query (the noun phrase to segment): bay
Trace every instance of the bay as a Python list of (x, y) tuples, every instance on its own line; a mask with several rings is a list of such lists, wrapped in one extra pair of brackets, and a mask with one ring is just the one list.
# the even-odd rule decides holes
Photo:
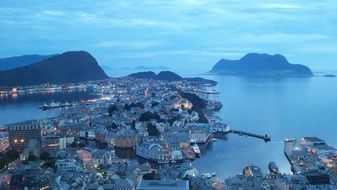
[[(235, 173), (242, 172), (243, 167), (247, 165), (255, 165), (260, 167), (264, 172), (268, 171), (267, 166), (270, 161), (274, 161), (279, 167), (282, 173), (290, 173), (290, 166), (283, 153), (283, 141), (285, 138), (292, 137), (300, 138), (304, 136), (316, 136), (323, 139), (330, 145), (337, 147), (337, 78), (316, 77), (306, 78), (287, 78), (281, 79), (249, 78), (234, 76), (227, 76), (205, 75), (203, 77), (215, 80), (219, 83), (215, 88), (220, 94), (212, 98), (220, 100), (223, 104), (223, 108), (217, 114), (233, 129), (237, 129), (260, 134), (267, 134), (271, 136), (272, 142), (266, 143), (259, 139), (234, 135), (229, 135), (227, 140), (220, 140), (209, 144), (203, 151), (201, 158), (196, 159), (192, 164), (200, 173), (207, 172), (216, 172), (218, 177), (222, 178), (234, 175)], [(36, 108), (45, 102), (56, 101), (65, 102), (69, 102), (77, 100), (95, 98), (87, 92), (74, 92), (72, 93), (59, 93), (17, 97), (16, 99), (2, 99), (0, 102), (0, 125), (31, 119), (39, 119), (54, 116), (58, 114), (58, 110), (51, 110), (43, 111)]]
[(74, 101), (84, 100), (96, 98), (97, 96), (92, 94), (88, 91), (64, 91), (62, 92), (49, 93), (41, 94), (26, 94), (22, 95), (14, 96), (1, 97), (0, 102), (0, 125), (4, 125), (17, 122), (33, 119), (40, 119), (57, 116), (59, 113), (59, 109), (44, 110), (39, 109), (37, 108), (45, 103), (49, 103), (52, 101), (59, 102), (63, 103), (68, 102), (70, 103)]
[(218, 114), (233, 129), (237, 129), (260, 134), (267, 134), (271, 136), (272, 142), (266, 143), (259, 139), (234, 135), (229, 135), (228, 140), (220, 140), (210, 145), (201, 157), (193, 162), (193, 166), (197, 168), (200, 172), (216, 172), (219, 177), (225, 177), (232, 176), (236, 173), (240, 173), (245, 166), (253, 164), (261, 168), (264, 172), (268, 172), (268, 163), (273, 160), (278, 166), (283, 173), (290, 173), (290, 166), (283, 153), (283, 139), (291, 137), (300, 138), (306, 136), (316, 136), (323, 139), (330, 145), (337, 147), (337, 78), (314, 77), (308, 78), (285, 78), (283, 79), (249, 78), (234, 76), (224, 76), (208, 75), (207, 78), (215, 80), (219, 83), (216, 88), (220, 93), (217, 98), (223, 103), (223, 107)]

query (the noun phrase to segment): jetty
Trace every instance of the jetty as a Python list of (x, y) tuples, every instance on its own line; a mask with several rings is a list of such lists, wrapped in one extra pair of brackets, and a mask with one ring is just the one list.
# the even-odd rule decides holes
[(267, 134), (263, 135), (256, 134), (252, 133), (239, 130), (229, 130), (228, 133), (239, 134), (237, 135), (244, 136), (248, 136), (256, 138), (262, 139), (266, 142), (267, 142), (271, 141), (271, 137), (268, 135)]
[(240, 130), (238, 130), (230, 129), (228, 125), (222, 125), (220, 126), (214, 126), (213, 129), (213, 133), (218, 134), (227, 134), (231, 133), (236, 134), (242, 136), (247, 136), (256, 138), (264, 140), (266, 142), (267, 142), (271, 141), (271, 137), (269, 135), (265, 134), (266, 135), (255, 134), (253, 133)]

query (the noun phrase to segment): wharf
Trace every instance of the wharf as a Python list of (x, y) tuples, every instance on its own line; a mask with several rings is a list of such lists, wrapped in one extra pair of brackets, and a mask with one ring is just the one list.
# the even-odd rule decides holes
[(231, 133), (240, 135), (241, 136), (248, 136), (257, 138), (262, 139), (266, 142), (267, 142), (271, 141), (271, 137), (268, 135), (267, 134), (263, 135), (256, 134), (252, 133), (239, 130), (230, 130), (226, 133)]

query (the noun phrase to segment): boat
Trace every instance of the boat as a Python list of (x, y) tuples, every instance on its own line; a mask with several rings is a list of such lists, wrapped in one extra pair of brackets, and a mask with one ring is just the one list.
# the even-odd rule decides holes
[(171, 161), (168, 160), (154, 160), (159, 164), (167, 164)]
[(49, 104), (44, 103), (43, 105), (38, 108), (44, 110), (50, 109), (57, 108), (61, 107), (61, 104), (59, 102), (55, 102), (53, 101)]
[(218, 139), (216, 138), (212, 138), (211, 141), (214, 142), (218, 141)]
[(208, 179), (212, 177), (213, 176), (209, 173), (203, 173), (202, 176)]
[(270, 162), (268, 166), (271, 173), (278, 174), (279, 173), (279, 169), (275, 163), (276, 162)]
[(200, 155), (201, 151), (200, 153), (200, 150), (199, 146), (195, 143), (192, 147), (192, 148), (196, 155)]
[(60, 104), (62, 103), (52, 101), (50, 104), (48, 104), (44, 103), (43, 105), (38, 107), (40, 109), (44, 110), (57, 108), (64, 107), (69, 107), (75, 105), (73, 104), (69, 104), (71, 103), (67, 102), (63, 104)]

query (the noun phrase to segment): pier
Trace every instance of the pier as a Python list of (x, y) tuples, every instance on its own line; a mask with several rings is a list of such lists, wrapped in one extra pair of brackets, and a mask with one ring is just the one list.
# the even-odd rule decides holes
[(230, 125), (224, 124), (220, 125), (214, 125), (213, 128), (213, 133), (218, 134), (227, 134), (231, 133), (240, 135), (241, 136), (248, 136), (261, 139), (265, 141), (266, 143), (270, 141), (271, 141), (271, 137), (268, 135), (267, 134), (263, 135), (256, 134), (239, 130), (230, 129), (229, 126)]
[(266, 142), (267, 142), (271, 141), (271, 137), (268, 135), (267, 134), (263, 135), (256, 134), (252, 133), (239, 130), (230, 130), (226, 133), (232, 133), (237, 134), (241, 136), (248, 136), (256, 138), (262, 139)]

